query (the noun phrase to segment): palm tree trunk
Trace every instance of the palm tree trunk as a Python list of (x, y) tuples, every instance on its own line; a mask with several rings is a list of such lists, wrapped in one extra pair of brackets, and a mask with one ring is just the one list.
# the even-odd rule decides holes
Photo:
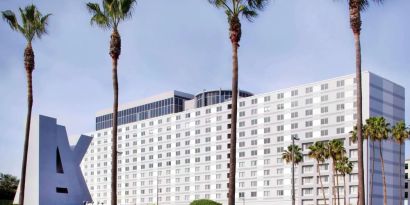
[(340, 201), (339, 188), (338, 172), (336, 169), (336, 182), (337, 196), (337, 204), (340, 205)]
[(319, 179), (322, 191), (323, 197), (325, 204), (325, 205), (327, 204), (326, 202), (326, 198), (324, 190), (324, 188), (321, 176), (319, 165), (319, 161), (317, 161), (317, 170), (319, 177)]
[(333, 159), (332, 164), (332, 170), (333, 174), (332, 179), (332, 189), (333, 199), (332, 201), (334, 205), (336, 204), (336, 198), (335, 183), (335, 162)]
[(33, 102), (32, 76), (32, 73), (35, 67), (34, 54), (32, 47), (31, 42), (29, 42), (25, 50), (24, 55), (25, 67), (27, 80), (27, 84), (28, 110), (26, 118), (26, 122), (25, 135), (24, 144), (23, 157), (21, 175), (20, 187), (19, 198), (19, 204), (22, 205), (24, 204), (26, 175), (27, 160), (29, 145), (29, 139), (31, 122), (31, 118)]
[(346, 186), (346, 176), (347, 175), (343, 174), (344, 186), (344, 205), (347, 205), (347, 194), (346, 191), (347, 193)]
[(111, 205), (117, 205), (117, 164), (118, 160), (117, 159), (118, 155), (117, 146), (117, 136), (118, 116), (117, 118), (118, 112), (118, 78), (117, 71), (118, 61), (121, 50), (121, 39), (116, 27), (111, 35), (110, 50), (110, 54), (112, 58), (113, 67), (112, 68), (112, 75), (114, 95), (113, 111), (112, 126), (112, 150), (111, 157), (112, 161), (111, 180)]
[(375, 157), (376, 153), (374, 144), (376, 143), (372, 140), (372, 149), (373, 153), (372, 164), (371, 174), (370, 183), (370, 192), (369, 203), (370, 205), (372, 204), (373, 194), (373, 187), (374, 173)]
[[(402, 171), (402, 144), (399, 144), (400, 148), (399, 147), (400, 151), (400, 154), (399, 159), (400, 159), (399, 163), (400, 161), (399, 166), (399, 174), (400, 178), (401, 179), (402, 179), (402, 174), (403, 176)], [(403, 202), (402, 195), (403, 197), (402, 186), (402, 181), (403, 180), (400, 180), (400, 198), (398, 199), (400, 199), (399, 203), (402, 204)]]
[(384, 162), (383, 156), (382, 153), (382, 143), (383, 142), (379, 141), (380, 146), (379, 148), (379, 152), (382, 165), (382, 170), (383, 186), (383, 191), (384, 201), (384, 205), (387, 205), (387, 191), (385, 175)]
[(241, 33), (241, 25), (238, 16), (232, 18), (230, 21), (230, 40), (231, 38), (233, 57), (232, 55), (233, 66), (232, 75), (233, 73), (232, 80), (232, 98), (231, 121), (231, 128), (230, 151), (229, 176), (229, 184), (228, 205), (235, 205), (235, 193), (236, 157), (236, 144), (237, 138), (236, 140), (237, 116), (237, 109), (238, 87), (238, 50)]
[(349, 0), (349, 5), (350, 21), (351, 27), (354, 35), (356, 58), (356, 70), (357, 100), (357, 129), (358, 151), (358, 175), (359, 179), (358, 188), (358, 205), (365, 205), (364, 169), (363, 160), (363, 152), (362, 119), (362, 94), (361, 63), (361, 47), (360, 42), (361, 20), (361, 16), (360, 12), (361, 4), (361, 0)]
[(237, 43), (233, 43), (232, 45), (233, 51), (233, 66), (232, 89), (232, 99), (231, 122), (231, 128), (230, 151), (230, 159), (229, 182), (229, 200), (228, 204), (230, 205), (234, 205), (235, 203), (235, 185), (236, 163), (236, 140), (237, 142), (236, 135), (237, 113), (237, 108), (238, 86), (238, 58), (237, 53), (238, 47)]

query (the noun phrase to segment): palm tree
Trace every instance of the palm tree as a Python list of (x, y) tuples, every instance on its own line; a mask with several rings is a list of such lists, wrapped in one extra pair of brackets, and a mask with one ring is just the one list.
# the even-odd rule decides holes
[[(399, 176), (402, 176), (403, 172), (402, 167), (402, 145), (406, 143), (404, 142), (409, 139), (409, 132), (406, 126), (404, 121), (401, 121), (397, 123), (392, 127), (392, 136), (395, 141), (399, 144), (400, 148), (400, 154), (399, 161), (400, 163)], [(400, 202), (404, 201), (402, 199), (403, 192), (402, 191), (402, 180), (400, 180)], [(402, 179), (402, 177), (399, 178)]]
[[(366, 120), (366, 124), (363, 125), (362, 130), (363, 136), (362, 140), (366, 139), (368, 144), (372, 143), (371, 144), (372, 153), (371, 162), (371, 167), (372, 167), (370, 171), (371, 172), (371, 176), (369, 180), (369, 189), (368, 196), (369, 204), (372, 204), (373, 194), (373, 190), (374, 184), (373, 186), (374, 175), (376, 150), (375, 147), (375, 134), (374, 123), (375, 119), (374, 117), (370, 117), (370, 118)], [(357, 126), (355, 126), (353, 131), (350, 132), (352, 139), (353, 142), (357, 142)]]
[(233, 62), (232, 79), (232, 98), (231, 121), (230, 155), (229, 172), (229, 182), (228, 205), (235, 205), (235, 186), (236, 164), (236, 138), (237, 116), (237, 109), (238, 87), (238, 53), (239, 43), (241, 39), (242, 32), (240, 18), (241, 15), (247, 19), (247, 20), (252, 21), (258, 14), (257, 12), (263, 9), (268, 1), (269, 0), (246, 0), (248, 1), (240, 0), (208, 0), (208, 2), (218, 8), (224, 9), (226, 14), (228, 18), (229, 28), (229, 36), (232, 46), (232, 50), (233, 54), (232, 58)]
[(315, 142), (313, 145), (309, 146), (309, 150), (310, 150), (308, 154), (309, 157), (316, 160), (317, 166), (317, 170), (320, 183), (322, 191), (323, 197), (325, 204), (327, 204), (326, 199), (325, 193), (320, 171), (319, 164), (324, 163), (326, 155), (326, 151), (325, 146), (323, 143), (324, 142)]
[[(351, 161), (346, 157), (342, 157), (341, 159), (337, 161), (336, 166), (336, 170), (341, 174), (342, 174), (344, 182), (344, 204), (347, 205), (347, 201), (346, 186), (346, 174), (351, 174), (353, 167), (353, 165)], [(339, 189), (338, 190), (339, 192)]]
[(112, 128), (112, 149), (111, 158), (112, 162), (111, 175), (111, 205), (117, 204), (117, 138), (118, 104), (118, 77), (117, 72), (118, 60), (121, 53), (121, 39), (120, 35), (118, 31), (118, 27), (121, 22), (131, 17), (132, 13), (132, 9), (137, 0), (102, 0), (102, 10), (98, 3), (88, 3), (86, 4), (88, 11), (92, 14), (91, 21), (91, 25), (96, 25), (104, 29), (112, 29), (109, 53), (112, 59), (112, 75), (114, 95), (113, 112), (112, 121), (113, 119)]
[(390, 131), (389, 125), (383, 117), (375, 117), (374, 120), (373, 124), (370, 126), (373, 126), (375, 141), (376, 139), (379, 143), (379, 154), (381, 162), (383, 185), (383, 187), (384, 205), (387, 205), (387, 189), (385, 175), (384, 161), (383, 157), (382, 148), (382, 141), (388, 140), (389, 135)]
[(299, 164), (299, 163), (303, 161), (303, 155), (301, 149), (298, 145), (290, 145), (284, 153), (282, 153), (282, 159), (284, 159), (287, 164), (292, 163), (292, 204), (294, 205), (295, 203), (295, 195), (294, 170), (294, 166)]
[(43, 16), (34, 4), (26, 6), (24, 9), (19, 8), (22, 23), (19, 23), (16, 16), (14, 12), (10, 10), (3, 11), (2, 14), (3, 19), (10, 25), (11, 29), (20, 33), (23, 35), (27, 42), (27, 44), (24, 53), (24, 62), (26, 73), (27, 82), (28, 90), (28, 110), (26, 119), (26, 123), (24, 145), (23, 157), (21, 175), (21, 179), (19, 195), (19, 204), (24, 204), (25, 185), (26, 177), (26, 173), (27, 159), (29, 143), (29, 137), (31, 121), (31, 117), (33, 102), (32, 75), (35, 68), (35, 58), (34, 51), (32, 47), (32, 43), (35, 38), (41, 39), (42, 36), (47, 33), (46, 29), (48, 24), (48, 19), (51, 14), (47, 14)]
[(340, 204), (338, 192), (335, 191), (335, 182), (334, 178), (336, 177), (336, 186), (338, 186), (338, 180), (336, 166), (337, 161), (341, 159), (344, 156), (345, 152), (346, 152), (342, 141), (336, 139), (329, 141), (326, 145), (326, 158), (330, 158), (332, 161), (332, 169), (333, 173), (332, 182), (332, 190), (333, 196), (335, 199), (337, 195), (337, 204)]
[[(368, 0), (349, 0), (349, 12), (350, 22), (351, 28), (353, 32), (355, 44), (356, 60), (356, 75), (357, 97), (357, 124), (358, 152), (358, 175), (359, 179), (358, 190), (358, 205), (365, 205), (364, 177), (363, 154), (363, 147), (362, 124), (362, 93), (361, 60), (361, 48), (360, 35), (362, 22), (361, 19), (361, 12), (365, 10), (368, 5)], [(384, 0), (372, 0), (375, 2), (381, 2)]]

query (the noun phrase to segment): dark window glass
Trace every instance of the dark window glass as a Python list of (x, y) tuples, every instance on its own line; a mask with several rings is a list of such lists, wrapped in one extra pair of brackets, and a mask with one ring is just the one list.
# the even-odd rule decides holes
[(63, 193), (68, 194), (68, 189), (66, 188), (56, 187), (56, 192), (59, 193)]

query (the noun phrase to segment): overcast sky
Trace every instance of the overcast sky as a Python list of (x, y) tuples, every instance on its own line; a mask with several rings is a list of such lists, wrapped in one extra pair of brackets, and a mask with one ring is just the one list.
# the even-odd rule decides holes
[[(133, 18), (121, 24), (119, 29), (122, 37), (122, 52), (119, 63), (120, 104), (171, 90), (178, 90), (194, 94), (204, 89), (229, 88), (231, 77), (231, 53), (226, 18), (223, 11), (213, 7), (205, 0), (140, 0), (134, 10)], [(276, 0), (271, 2), (253, 23), (243, 22), (243, 36), (239, 53), (240, 87), (251, 92), (260, 93), (286, 87), (354, 73), (355, 67), (354, 43), (348, 20), (348, 7), (346, 1), (320, 0)], [(59, 124), (65, 125), (70, 135), (94, 131), (95, 112), (112, 106), (111, 61), (108, 54), (109, 32), (89, 25), (90, 16), (86, 9), (84, 0), (31, 1), (13, 0), (0, 0), (0, 10), (10, 9), (14, 11), (33, 2), (44, 13), (52, 13), (48, 29), (50, 34), (33, 43), (37, 65), (34, 74), (34, 115), (41, 114), (57, 117)], [(406, 87), (409, 95), (410, 57), (410, 0), (390, 0), (381, 5), (372, 4), (363, 15), (362, 45), (363, 57), (363, 69), (376, 73)], [(23, 63), (23, 52), (26, 42), (20, 34), (13, 32), (5, 22), (0, 19), (0, 172), (19, 175), (20, 171), (26, 110), (26, 82)]]

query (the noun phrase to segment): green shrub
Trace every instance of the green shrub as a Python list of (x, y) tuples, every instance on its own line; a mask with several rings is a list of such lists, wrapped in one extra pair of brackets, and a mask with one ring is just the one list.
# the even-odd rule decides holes
[(190, 205), (222, 205), (222, 204), (211, 200), (205, 199), (198, 199), (200, 200), (196, 200), (190, 203)]

